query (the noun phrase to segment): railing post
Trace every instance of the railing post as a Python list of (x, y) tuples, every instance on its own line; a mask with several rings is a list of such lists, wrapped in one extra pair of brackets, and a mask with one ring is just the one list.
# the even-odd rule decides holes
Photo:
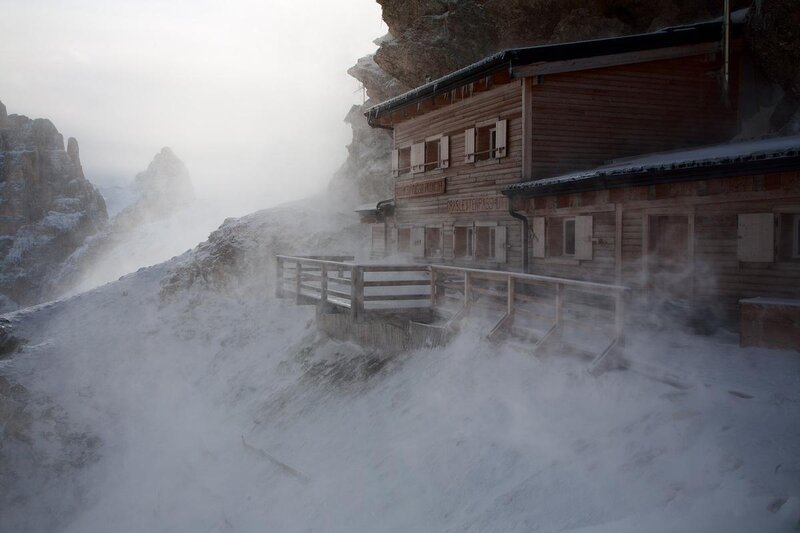
[(468, 308), (471, 304), (472, 296), (472, 278), (470, 272), (464, 272), (464, 306)]
[(556, 325), (560, 327), (562, 322), (563, 316), (563, 285), (560, 283), (556, 283)]
[(302, 265), (300, 261), (296, 261), (296, 269), (295, 276), (296, 274), (295, 284), (295, 288), (296, 304), (300, 305), (301, 299), (301, 295), (302, 273)]
[(328, 283), (327, 274), (327, 265), (323, 264), (321, 266), (321, 284), (320, 288), (321, 294), (320, 293), (321, 305), (324, 306), (327, 302)]
[(437, 284), (436, 286), (437, 278), (437, 273), (434, 267), (429, 267), (430, 277), (430, 300), (431, 308), (435, 308), (437, 304)]
[(615, 296), (615, 334), (619, 344), (623, 343), (624, 337), (624, 292), (618, 290)]
[(363, 269), (363, 267), (356, 265), (352, 267), (351, 282), (351, 315), (355, 321), (362, 314), (364, 303)]
[(275, 298), (284, 298), (284, 268), (283, 259), (277, 256), (276, 261), (276, 277)]
[(509, 274), (507, 285), (507, 312), (508, 316), (513, 315), (514, 311), (515, 293), (515, 278)]

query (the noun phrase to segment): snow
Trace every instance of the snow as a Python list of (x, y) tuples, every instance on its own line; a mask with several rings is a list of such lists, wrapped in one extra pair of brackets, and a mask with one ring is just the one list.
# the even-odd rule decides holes
[(71, 443), (85, 434), (100, 439), (92, 460), (77, 459), (75, 448), (35, 432), (31, 462), (22, 443), (5, 439), (2, 452), (23, 483), (2, 487), (0, 529), (24, 531), (115, 531), (437, 531), (577, 531), (582, 533), (660, 531), (789, 531), (800, 518), (800, 360), (796, 353), (737, 347), (735, 336), (697, 337), (671, 329), (629, 337), (629, 355), (661, 364), (685, 376), (690, 388), (681, 391), (630, 372), (609, 372), (595, 379), (586, 372), (586, 361), (560, 356), (538, 359), (505, 345), (488, 344), (476, 320), (449, 347), (414, 351), (388, 360), (377, 373), (365, 372), (360, 364), (383, 354), (321, 337), (314, 331), (314, 309), (271, 298), (272, 287), (262, 279), (217, 293), (196, 286), (167, 301), (158, 296), (164, 282), (192, 253), (74, 297), (8, 315), (18, 335), (28, 341), (23, 351), (1, 365), (0, 374), (24, 385), (34, 399), (27, 410), (36, 418), (58, 404)]

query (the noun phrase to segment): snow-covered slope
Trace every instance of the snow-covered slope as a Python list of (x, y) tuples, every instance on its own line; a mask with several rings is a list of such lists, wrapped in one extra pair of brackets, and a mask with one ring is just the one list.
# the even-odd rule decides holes
[(692, 388), (679, 390), (625, 371), (590, 377), (583, 361), (556, 357), (540, 360), (483, 340), (481, 331), (466, 333), (447, 348), (423, 350), (388, 359), (383, 354), (321, 338), (313, 328), (314, 309), (273, 299), (267, 258), (275, 252), (301, 249), (298, 226), (273, 227), (292, 215), (321, 242), (337, 242), (326, 232), (336, 225), (295, 205), (228, 223), (194, 252), (67, 300), (21, 311), (9, 316), (16, 335), (26, 340), (24, 348), (0, 366), (3, 425), (0, 454), (0, 531), (299, 531), (586, 531), (788, 531), (800, 517), (800, 360), (795, 353), (742, 350), (729, 338), (700, 339), (672, 332), (631, 339), (630, 353), (680, 369)]

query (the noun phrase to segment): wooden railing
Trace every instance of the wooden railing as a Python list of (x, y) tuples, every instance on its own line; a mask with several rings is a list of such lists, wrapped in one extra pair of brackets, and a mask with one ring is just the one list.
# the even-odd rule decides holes
[(352, 316), (359, 317), (366, 311), (410, 309), (429, 306), (430, 296), (430, 271), (427, 265), (362, 265), (353, 263), (350, 257), (339, 260), (332, 258), (283, 256), (279, 254), (277, 261), (276, 297), (286, 297), (288, 293), (294, 295), (298, 304), (306, 303), (336, 306), (349, 309)]
[(504, 271), (486, 270), (444, 265), (360, 265), (347, 258), (296, 257), (279, 255), (277, 259), (277, 276), (276, 293), (278, 297), (293, 295), (298, 303), (330, 305), (347, 308), (355, 318), (371, 310), (441, 309), (450, 307), (452, 322), (465, 315), (476, 305), (498, 308), (503, 314), (490, 333), (490, 337), (511, 327), (517, 317), (526, 316), (526, 322), (542, 324), (541, 333), (533, 347), (534, 351), (569, 328), (603, 330), (610, 338), (610, 344), (595, 358), (594, 366), (598, 365), (616, 348), (623, 344), (627, 287), (584, 281)]

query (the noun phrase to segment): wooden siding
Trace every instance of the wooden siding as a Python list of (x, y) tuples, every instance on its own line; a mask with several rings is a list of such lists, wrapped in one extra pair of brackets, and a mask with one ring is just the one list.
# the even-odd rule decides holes
[[(396, 198), (396, 219), (398, 225), (441, 225), (443, 230), (443, 260), (458, 265), (505, 269), (520, 269), (522, 264), (521, 245), (522, 232), (520, 222), (502, 210), (454, 214), (448, 212), (447, 202), (451, 200), (500, 195), (500, 191), (507, 185), (521, 181), (522, 135), (521, 107), (522, 103), (522, 82), (515, 81), (478, 94), (454, 104), (405, 121), (395, 127), (395, 147), (404, 147), (436, 135), (449, 135), (449, 168), (432, 170), (426, 172), (401, 174), (395, 181), (397, 186), (429, 179), (446, 178), (446, 194), (414, 198)], [(488, 260), (456, 259), (452, 256), (454, 224), (491, 221), (507, 228), (507, 261), (498, 263)], [(465, 162), (465, 130), (492, 119), (507, 120), (507, 148), (505, 157), (472, 163)]]
[[(723, 103), (720, 84), (717, 77), (721, 64), (716, 56), (703, 55), (693, 57), (659, 61), (545, 76), (532, 90), (533, 127), (532, 144), (533, 158), (532, 179), (551, 176), (597, 166), (611, 159), (689, 146), (705, 145), (729, 139), (735, 134), (737, 126), (736, 98), (737, 84), (733, 84), (732, 105), (728, 110)], [(731, 79), (737, 80), (735, 61)]]
[[(691, 284), (692, 303), (699, 308), (715, 308), (730, 320), (736, 317), (739, 299), (759, 296), (800, 298), (800, 260), (787, 258), (779, 249), (781, 242), (776, 232), (774, 241), (776, 252), (774, 261), (766, 263), (740, 261), (738, 257), (740, 242), (738, 232), (739, 214), (773, 213), (777, 225), (781, 214), (800, 213), (800, 171), (749, 176), (645, 187), (634, 187), (587, 194), (574, 194), (534, 199), (530, 201), (529, 216), (550, 218), (588, 214), (594, 215), (594, 260), (580, 261), (554, 257), (530, 258), (531, 273), (566, 277), (599, 282), (615, 282), (619, 270), (621, 283), (639, 291), (647, 287), (646, 247), (648, 217), (658, 215), (685, 215), (690, 221), (689, 278), (683, 281)], [(616, 249), (617, 235), (621, 235), (621, 249)], [(616, 229), (617, 219), (622, 221), (621, 232)], [(617, 270), (617, 257), (622, 263)]]

